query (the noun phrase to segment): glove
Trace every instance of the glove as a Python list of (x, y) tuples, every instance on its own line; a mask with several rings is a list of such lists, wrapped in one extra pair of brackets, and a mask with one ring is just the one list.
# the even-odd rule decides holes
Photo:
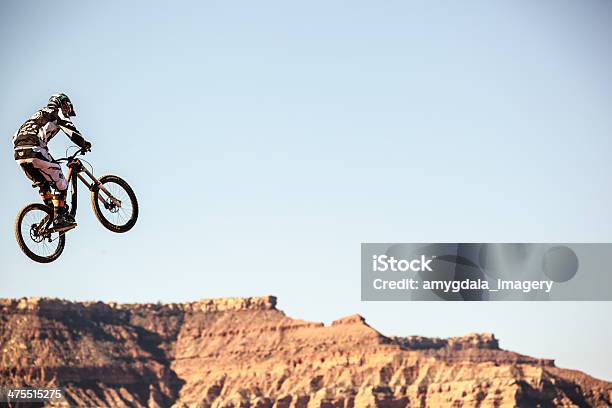
[(85, 141), (83, 144), (82, 148), (84, 151), (91, 152), (92, 144), (89, 142)]

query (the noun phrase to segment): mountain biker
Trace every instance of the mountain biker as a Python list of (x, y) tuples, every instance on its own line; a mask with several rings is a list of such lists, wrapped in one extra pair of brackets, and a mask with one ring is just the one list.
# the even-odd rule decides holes
[[(46, 107), (39, 110), (30, 117), (19, 129), (13, 137), (14, 158), (29, 179), (33, 182), (32, 186), (38, 188), (44, 203), (54, 208), (54, 227), (58, 230), (66, 230), (77, 226), (74, 218), (68, 211), (66, 196), (68, 184), (60, 167), (49, 153), (47, 143), (61, 130), (78, 146), (87, 151), (91, 151), (91, 143), (83, 138), (69, 118), (77, 115), (68, 96), (62, 93), (58, 93), (51, 96)], [(55, 188), (55, 194), (51, 194), (51, 187)]]

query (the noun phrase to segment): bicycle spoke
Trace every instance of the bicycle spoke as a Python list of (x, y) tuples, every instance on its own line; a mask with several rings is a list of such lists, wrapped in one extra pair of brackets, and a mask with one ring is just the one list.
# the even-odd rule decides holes
[[(118, 226), (122, 226), (128, 223), (132, 216), (134, 210), (132, 206), (130, 198), (127, 192), (122, 186), (114, 182), (108, 182), (103, 185), (108, 192), (107, 193), (100, 189), (100, 197), (104, 200), (100, 204), (100, 210), (103, 216), (109, 221)], [(113, 199), (117, 200), (121, 203), (120, 206), (116, 207), (114, 205)], [(109, 206), (112, 208), (107, 208)]]
[(27, 248), (35, 254), (45, 257), (47, 257), (55, 253), (59, 245), (59, 233), (51, 234), (51, 242), (49, 242), (47, 237), (41, 236), (37, 234), (40, 231), (46, 229), (44, 228), (49, 216), (46, 212), (39, 209), (33, 209), (24, 216), (20, 226), (20, 233)]

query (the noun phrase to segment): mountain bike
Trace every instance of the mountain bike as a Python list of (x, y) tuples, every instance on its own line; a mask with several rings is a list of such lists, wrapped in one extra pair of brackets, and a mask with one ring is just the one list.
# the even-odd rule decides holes
[[(136, 196), (129, 184), (119, 177), (112, 175), (106, 175), (97, 179), (76, 156), (85, 154), (85, 150), (81, 148), (72, 155), (54, 161), (58, 163), (66, 162), (68, 169), (66, 178), (71, 188), (71, 201), (70, 214), (76, 218), (77, 207), (78, 179), (91, 191), (91, 202), (95, 216), (104, 227), (113, 232), (120, 233), (126, 232), (133, 228), (138, 218), (138, 204)], [(18, 212), (15, 224), (15, 236), (21, 250), (32, 260), (42, 263), (48, 263), (57, 259), (64, 250), (67, 230), (58, 231), (53, 226), (53, 207), (42, 203), (33, 203), (27, 205)]]

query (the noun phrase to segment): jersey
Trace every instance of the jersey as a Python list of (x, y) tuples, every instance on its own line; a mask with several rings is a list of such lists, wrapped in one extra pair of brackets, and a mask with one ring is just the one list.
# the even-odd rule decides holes
[(24, 123), (21, 126), (14, 136), (13, 141), (14, 148), (35, 147), (39, 147), (47, 149), (47, 143), (61, 130), (76, 144), (81, 148), (85, 144), (85, 140), (72, 122), (61, 113), (60, 109), (50, 106), (48, 106), (39, 110), (35, 113)]

